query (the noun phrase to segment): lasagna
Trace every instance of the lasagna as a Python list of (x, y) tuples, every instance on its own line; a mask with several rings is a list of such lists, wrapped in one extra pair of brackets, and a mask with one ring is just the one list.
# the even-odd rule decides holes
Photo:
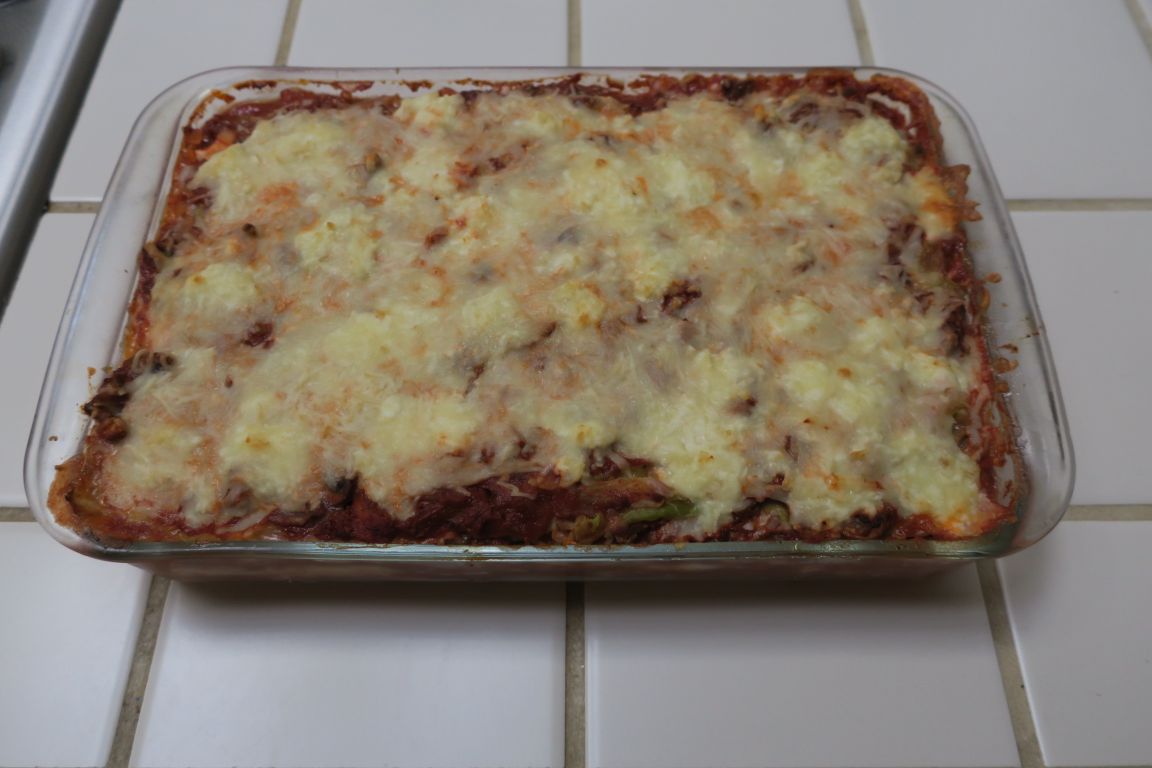
[(966, 196), (966, 167), (945, 165), (937, 120), (923, 92), (902, 79), (815, 70), (805, 76), (653, 75), (625, 83), (587, 75), (528, 82), (410, 83), (400, 95), (373, 94), (373, 83), (249, 83), (250, 98), (216, 94), (183, 130), (156, 237), (143, 246), (119, 364), (84, 407), (92, 425), (79, 453), (59, 468), (50, 503), (59, 520), (101, 541), (292, 539), (386, 543), (545, 545), (977, 537), (1013, 519), (995, 478), (1013, 452), (980, 319), (985, 292), (969, 261), (963, 223), (976, 215)]

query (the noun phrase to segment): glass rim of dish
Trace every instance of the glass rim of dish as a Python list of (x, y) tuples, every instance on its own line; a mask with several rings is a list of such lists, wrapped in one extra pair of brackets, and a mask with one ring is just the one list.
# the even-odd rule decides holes
[[(932, 83), (912, 73), (877, 67), (654, 68), (534, 67), (369, 68), (242, 67), (206, 71), (171, 86), (147, 106), (132, 129), (85, 248), (58, 331), (36, 412), (25, 461), (25, 485), (34, 516), (51, 535), (66, 546), (89, 556), (153, 567), (171, 558), (257, 558), (290, 563), (297, 560), (388, 561), (416, 563), (516, 562), (536, 564), (543, 579), (553, 571), (547, 564), (667, 563), (671, 573), (686, 563), (731, 563), (733, 575), (747, 559), (929, 559), (958, 562), (1008, 554), (1035, 543), (1054, 527), (1068, 506), (1074, 477), (1072, 446), (1054, 364), (1027, 267), (1004, 200), (972, 120), (954, 98)], [(647, 75), (800, 75), (819, 70), (849, 72), (862, 79), (879, 74), (909, 80), (926, 94), (941, 124), (945, 162), (970, 166), (969, 198), (978, 204), (982, 219), (967, 224), (969, 254), (977, 274), (998, 273), (1000, 280), (987, 286), (991, 300), (984, 321), (991, 349), (1014, 344), (1013, 369), (1000, 373), (1027, 482), (1016, 496), (1016, 521), (976, 538), (949, 541), (918, 539), (896, 540), (767, 541), (624, 545), (523, 545), (387, 544), (273, 540), (204, 542), (142, 541), (117, 546), (88, 539), (56, 521), (46, 502), (55, 467), (78, 450), (89, 421), (78, 408), (93, 392), (95, 367), (118, 359), (126, 305), (136, 280), (136, 253), (155, 230), (162, 213), (182, 130), (209, 95), (255, 81), (278, 81), (296, 86), (336, 81), (420, 82), (435, 88), (461, 81), (550, 80), (579, 74), (628, 80)]]

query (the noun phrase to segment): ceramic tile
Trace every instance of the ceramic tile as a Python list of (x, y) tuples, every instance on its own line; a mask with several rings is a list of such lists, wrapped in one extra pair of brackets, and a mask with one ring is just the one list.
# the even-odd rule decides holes
[(53, 200), (100, 200), (135, 119), (150, 101), (169, 86), (201, 71), (228, 66), (273, 64), (280, 36), (287, 0), (199, 0), (193, 3), (176, 0), (124, 0), (64, 155), (51, 192)]
[(1147, 383), (1152, 377), (1152, 361), (1145, 330), (1152, 326), (1152, 306), (1145, 295), (1152, 282), (1152, 262), (1148, 258), (1148, 243), (1152, 241), (1152, 212), (1048, 213), (1014, 214), (1052, 347), (1070, 423), (1077, 468), (1073, 504), (1152, 503), (1152, 475), (1147, 468), (1147, 435), (1152, 428), (1152, 403), (1147, 396)]
[(582, 0), (582, 64), (589, 66), (782, 66), (853, 65), (860, 62), (847, 4), (841, 0), (713, 0), (707, 3), (690, 0)]
[(105, 765), (110, 749), (147, 590), (148, 576), (129, 566), (104, 563), (78, 555), (57, 544), (34, 523), (0, 523), (0, 744), (0, 766), (78, 766)]
[(1152, 63), (1123, 0), (1022, 0), (1006, 3), (962, 3), (951, 0), (865, 0), (864, 7), (877, 64), (903, 69), (924, 76), (951, 92), (970, 112), (986, 144), (1002, 186), (1009, 197), (1152, 196), (1152, 153), (1147, 151), (1147, 137), (1152, 134), (1152, 98), (1138, 97), (1152, 92)]
[(9, 366), (4, 375), (0, 403), (0, 422), (6, 426), (0, 433), (0, 506), (27, 506), (22, 476), (24, 454), (51, 348), (77, 266), (94, 217), (87, 214), (48, 214), (42, 218), (0, 326), (0, 359), (20, 361), (19, 365)]
[(1065, 522), (1037, 546), (1000, 562), (1008, 609), (1041, 746), (1047, 766), (1152, 765), (1152, 729), (1147, 728), (1152, 707), (1152, 562), (1147, 555), (1152, 546), (1152, 522)]
[(173, 587), (166, 608), (132, 762), (150, 768), (210, 766), (391, 766), (395, 768), (439, 766), (559, 766), (562, 761), (563, 717), (564, 596), (561, 585), (492, 586), (460, 585), (363, 587), (333, 586)]
[(674, 768), (709, 765), (718, 768), (849, 766), (1016, 766), (1018, 759), (997, 662), (975, 569), (970, 567), (918, 584), (863, 583), (854, 585), (764, 584), (590, 585), (586, 600), (588, 766)]
[(429, 66), (564, 65), (567, 57), (567, 12), (565, 0), (491, 0), (481, 3), (459, 0), (303, 0), (289, 59), (290, 63), (309, 66), (363, 66), (368, 67)]

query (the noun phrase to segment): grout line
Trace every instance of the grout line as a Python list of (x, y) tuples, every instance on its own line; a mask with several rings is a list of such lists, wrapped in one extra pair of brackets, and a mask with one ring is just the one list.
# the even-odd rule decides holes
[(582, 17), (581, 0), (567, 0), (567, 65), (571, 67), (581, 66), (582, 24)]
[(286, 11), (276, 52), (274, 62), (276, 66), (286, 66), (291, 49), (300, 10), (301, 0), (289, 0)]
[(1044, 763), (1017, 650), (1008, 615), (999, 574), (995, 561), (986, 560), (977, 563), (977, 571), (999, 666), (1020, 760), (1020, 768), (1044, 768)]
[(129, 764), (145, 691), (147, 686), (158, 634), (170, 583), (169, 579), (153, 574), (150, 584), (140, 629), (138, 636), (109, 757), (106, 768), (126, 768)]
[(1014, 212), (1035, 211), (1059, 211), (1063, 212), (1080, 211), (1117, 211), (1152, 210), (1152, 198), (1074, 198), (1062, 199), (1023, 198), (1019, 199), (1009, 199), (1007, 203), (1009, 210)]
[(1145, 13), (1138, 0), (1125, 0), (1130, 14), (1145, 45), (1149, 56), (1152, 56), (1152, 19)]
[(565, 599), (566, 616), (565, 649), (564, 764), (565, 768), (585, 768), (586, 762), (585, 748), (586, 744), (585, 704), (586, 699), (585, 662), (584, 586), (581, 582), (570, 582), (566, 584)]
[(1078, 505), (1069, 508), (1063, 519), (1071, 521), (1152, 521), (1152, 505)]
[(35, 522), (35, 518), (31, 510), (27, 508), (15, 507), (0, 507), (0, 523), (9, 522)]
[(46, 213), (98, 213), (101, 205), (101, 201), (51, 201), (47, 204)]
[(865, 66), (875, 66), (875, 57), (863, 9), (861, 5), (861, 0), (847, 0), (853, 28), (860, 58), (861, 64)]

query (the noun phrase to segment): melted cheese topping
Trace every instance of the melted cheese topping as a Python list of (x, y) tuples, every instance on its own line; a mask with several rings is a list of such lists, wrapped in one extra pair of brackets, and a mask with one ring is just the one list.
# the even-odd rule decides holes
[[(244, 495), (265, 511), (306, 509), (331, 484), (354, 475), (368, 495), (403, 517), (419, 494), (517, 471), (550, 469), (569, 485), (585, 477), (589, 452), (609, 449), (651, 461), (656, 476), (700, 511), (679, 524), (686, 535), (712, 531), (753, 498), (786, 499), (795, 524), (819, 528), (890, 503), (905, 514), (926, 513), (962, 535), (980, 522), (979, 468), (951, 437), (951, 415), (977, 383), (977, 360), (946, 356), (944, 301), (925, 307), (907, 288), (886, 252), (891, 230), (911, 221), (930, 240), (952, 234), (957, 223), (940, 180), (930, 168), (907, 174), (909, 145), (888, 121), (818, 102), (824, 119), (794, 123), (781, 118), (793, 105), (754, 94), (735, 106), (708, 94), (673, 98), (666, 108), (635, 116), (610, 101), (594, 111), (560, 96), (483, 95), (467, 107), (459, 96), (427, 94), (406, 99), (392, 117), (367, 108), (286, 114), (261, 122), (248, 139), (209, 158), (191, 184), (210, 190), (212, 202), (196, 223), (201, 235), (184, 243), (158, 275), (151, 303), (151, 346), (176, 356), (177, 368), (139, 378), (124, 416), (132, 428), (104, 468), (115, 503), (144, 510), (180, 509), (190, 525), (224, 524), (237, 516), (233, 500)], [(243, 343), (258, 322), (271, 325), (271, 345)], [(536, 450), (529, 461), (517, 448), (526, 442)]]

